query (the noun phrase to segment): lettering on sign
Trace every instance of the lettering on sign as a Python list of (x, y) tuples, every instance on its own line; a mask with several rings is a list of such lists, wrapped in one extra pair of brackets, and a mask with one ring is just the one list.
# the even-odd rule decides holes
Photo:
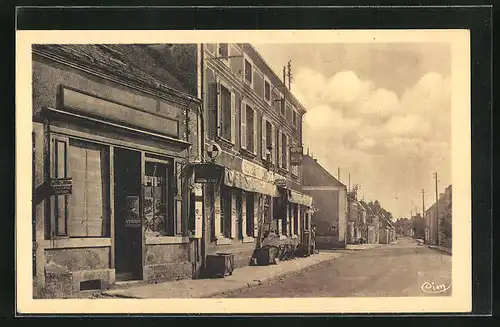
[(54, 195), (65, 195), (72, 194), (72, 178), (59, 178), (57, 179), (51, 179), (51, 188)]

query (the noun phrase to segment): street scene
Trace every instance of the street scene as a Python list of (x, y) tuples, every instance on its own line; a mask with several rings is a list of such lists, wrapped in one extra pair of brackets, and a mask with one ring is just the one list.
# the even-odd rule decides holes
[(268, 43), (32, 44), (32, 178), (33, 182), (32, 235), (33, 298), (242, 298), (451, 296), (452, 223), (450, 62), (451, 52), (448, 42), (372, 42), (360, 43)]

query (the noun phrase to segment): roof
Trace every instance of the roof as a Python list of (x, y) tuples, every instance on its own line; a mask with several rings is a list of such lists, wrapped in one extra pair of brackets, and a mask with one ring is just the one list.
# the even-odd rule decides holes
[(303, 168), (303, 173), (302, 171), (303, 179), (303, 186), (319, 186), (317, 185), (326, 186), (336, 186), (340, 188), (346, 188), (346, 186), (339, 181), (323, 167), (314, 159), (308, 155), (304, 155), (302, 160)]
[[(138, 44), (114, 44), (110, 45), (98, 44), (45, 44), (32, 46), (34, 51), (40, 50), (52, 53), (71, 61), (75, 61), (84, 65), (105, 73), (125, 79), (146, 84), (151, 87), (167, 91), (173, 92), (180, 96), (188, 97), (192, 100), (196, 100), (196, 65), (193, 72), (182, 71), (181, 69), (170, 66), (166, 62), (168, 59), (164, 51), (154, 46)], [(193, 77), (186, 78), (181, 75), (188, 75), (189, 73), (194, 74)], [(190, 85), (188, 85), (193, 82), (194, 88)], [(196, 63), (196, 58), (191, 59)]]

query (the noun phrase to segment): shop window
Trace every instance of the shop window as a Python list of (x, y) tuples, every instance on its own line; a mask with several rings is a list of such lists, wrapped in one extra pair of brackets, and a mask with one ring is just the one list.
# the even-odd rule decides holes
[(232, 210), (232, 196), (230, 187), (221, 186), (220, 200), (221, 202), (221, 214), (220, 233), (226, 238), (231, 238)]
[(253, 237), (254, 235), (254, 194), (249, 192), (247, 193), (246, 194), (246, 234), (245, 236)]
[(220, 130), (221, 128), (220, 134), (225, 140), (232, 141), (232, 132), (231, 123), (232, 119), (231, 100), (231, 93), (229, 89), (222, 85), (221, 84), (220, 93), (221, 98), (220, 101), (220, 106), (221, 110), (220, 115), (221, 115)]
[(61, 203), (65, 196), (55, 196), (56, 204), (55, 218), (56, 236), (68, 235), (70, 237), (108, 237), (110, 220), (109, 167), (109, 147), (72, 139), (67, 140), (54, 138), (55, 172), (55, 178), (72, 177), (72, 194), (68, 196), (66, 215)]
[(145, 161), (145, 168), (144, 205), (145, 231), (151, 233), (157, 233), (168, 236), (174, 236), (182, 233), (180, 222), (181, 222), (181, 214), (176, 200), (174, 206), (174, 194), (177, 188), (173, 182), (174, 178), (173, 173), (173, 168), (171, 164), (152, 161)]

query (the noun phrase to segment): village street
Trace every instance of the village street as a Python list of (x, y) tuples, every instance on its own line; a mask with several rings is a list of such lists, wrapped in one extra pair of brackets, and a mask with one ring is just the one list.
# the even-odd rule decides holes
[(223, 295), (217, 297), (243, 298), (288, 297), (346, 297), (359, 296), (374, 297), (451, 295), (451, 289), (444, 292), (438, 292), (442, 284), (447, 288), (451, 286), (451, 256), (425, 246), (418, 245), (415, 239), (400, 237), (396, 244), (384, 245), (368, 250), (350, 252), (340, 257), (294, 275), (266, 284)]

